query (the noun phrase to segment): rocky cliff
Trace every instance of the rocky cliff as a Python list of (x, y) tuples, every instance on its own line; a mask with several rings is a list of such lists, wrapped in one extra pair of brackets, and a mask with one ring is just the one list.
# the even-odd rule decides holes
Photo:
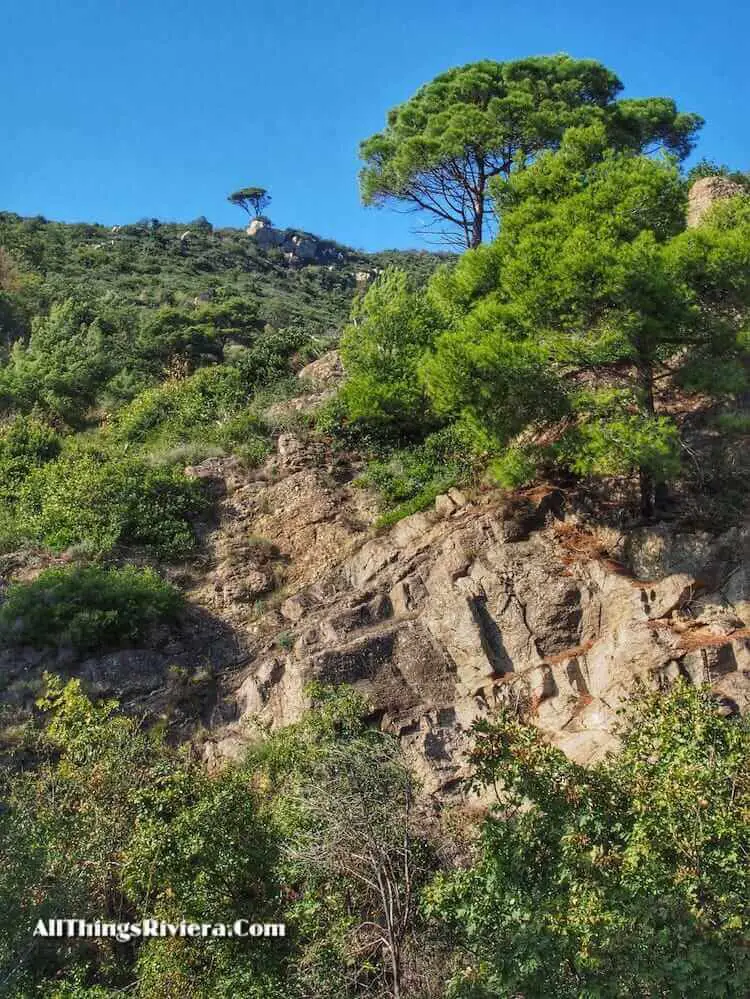
[(713, 684), (725, 712), (743, 711), (750, 701), (750, 529), (737, 528), (717, 538), (703, 533), (680, 534), (664, 524), (619, 531), (592, 526), (561, 491), (546, 487), (510, 498), (492, 490), (469, 497), (455, 490), (437, 499), (434, 510), (409, 516), (384, 533), (372, 531), (372, 500), (354, 483), (358, 469), (324, 448), (287, 434), (280, 436), (277, 454), (260, 470), (246, 476), (231, 459), (214, 460), (191, 471), (212, 478), (222, 495), (219, 520), (207, 540), (215, 568), (191, 596), (244, 637), (244, 666), (226, 674), (220, 697), (220, 723), (204, 746), (208, 761), (238, 754), (263, 726), (296, 721), (307, 705), (305, 686), (311, 681), (353, 684), (372, 704), (374, 722), (398, 735), (431, 792), (449, 792), (464, 774), (467, 733), (473, 721), (505, 703), (529, 717), (572, 758), (587, 763), (616, 746), (617, 710), (638, 684), (665, 685), (679, 676)]
[(698, 226), (712, 205), (718, 201), (743, 193), (744, 189), (741, 185), (723, 176), (709, 176), (696, 181), (690, 188), (687, 221), (689, 227)]
[[(361, 458), (329, 447), (324, 438), (286, 432), (279, 435), (274, 456), (252, 471), (232, 457), (212, 458), (185, 471), (207, 481), (216, 498), (215, 515), (203, 525), (201, 558), (166, 570), (188, 597), (188, 608), (177, 627), (157, 627), (141, 647), (77, 660), (73, 650), (0, 649), (4, 703), (28, 709), (44, 668), (82, 676), (92, 692), (117, 696), (132, 709), (165, 719), (179, 737), (194, 736), (201, 721), (203, 753), (212, 766), (237, 754), (265, 728), (294, 722), (306, 708), (309, 681), (353, 684), (371, 702), (373, 722), (398, 735), (430, 792), (448, 793), (462, 782), (470, 724), (504, 703), (531, 719), (571, 757), (586, 764), (616, 746), (617, 709), (638, 684), (662, 686), (680, 676), (714, 685), (723, 712), (744, 711), (750, 702), (750, 523), (719, 535), (678, 529), (674, 523), (604, 528), (574, 496), (550, 485), (510, 496), (498, 490), (454, 491), (438, 497), (433, 509), (406, 518), (387, 531), (377, 531), (375, 498), (357, 485)], [(331, 396), (343, 374), (334, 351), (300, 371), (304, 393), (275, 407), (287, 425)], [(715, 200), (737, 192), (721, 178), (707, 178), (692, 187), (689, 218), (694, 225)], [(31, 579), (45, 566), (69, 557), (27, 552), (3, 557), (3, 572), (11, 579)], [(267, 226), (252, 235), (265, 240)]]

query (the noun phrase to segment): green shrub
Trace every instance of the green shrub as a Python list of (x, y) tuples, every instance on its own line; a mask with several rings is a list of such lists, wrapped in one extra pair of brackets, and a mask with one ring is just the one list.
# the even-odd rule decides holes
[(519, 447), (510, 447), (498, 458), (491, 462), (488, 470), (490, 476), (496, 483), (504, 488), (513, 489), (526, 485), (535, 477), (537, 470), (537, 464), (532, 453)]
[(745, 435), (750, 434), (750, 413), (735, 411), (720, 414), (715, 421), (717, 427), (724, 433), (731, 435)]
[(169, 745), (139, 719), (116, 711), (112, 700), (89, 701), (79, 681), (50, 676), (38, 704), (48, 723), (38, 739), (44, 756), (39, 766), (20, 767), (6, 776), (0, 817), (0, 908), (5, 920), (0, 949), (4, 996), (55, 999), (101, 999), (125, 995), (164, 999), (182, 993), (198, 997), (276, 999), (298, 993), (284, 981), (284, 963), (292, 941), (220, 939), (196, 948), (194, 939), (134, 940), (128, 945), (71, 939), (62, 947), (59, 940), (31, 937), (29, 927), (60, 912), (80, 913), (82, 918), (116, 922), (150, 916), (176, 922), (182, 919), (232, 923), (239, 918), (287, 921), (277, 874), (280, 839), (257, 793), (254, 775), (232, 767), (210, 776), (195, 755)]
[(415, 496), (393, 507), (382, 514), (375, 520), (375, 527), (379, 529), (387, 529), (403, 519), (413, 514), (427, 509), (433, 504), (437, 496), (449, 488), (452, 483), (448, 481), (443, 483), (431, 483), (418, 492)]
[(247, 391), (240, 372), (236, 369), (221, 366), (201, 369), (189, 378), (169, 381), (143, 392), (114, 417), (110, 433), (114, 440), (142, 445), (174, 446), (194, 441), (198, 437), (206, 441), (222, 421), (227, 419), (247, 401)]
[(109, 433), (112, 440), (160, 451), (163, 458), (171, 452), (177, 461), (186, 447), (209, 453), (215, 448), (237, 455), (251, 465), (259, 464), (270, 451), (270, 430), (267, 422), (262, 416), (262, 409), (268, 399), (275, 401), (278, 396), (289, 397), (287, 380), (264, 387), (251, 401), (247, 379), (241, 367), (222, 366), (203, 368), (187, 379), (169, 381), (141, 393), (126, 407), (114, 416)]
[(189, 359), (196, 364), (207, 358), (215, 360), (221, 356), (221, 348), (217, 340), (218, 329), (210, 305), (200, 309), (184, 310), (171, 307), (165, 307), (146, 317), (142, 323), (136, 343), (136, 351), (146, 365), (157, 371), (177, 355)]
[(491, 722), (475, 723), (472, 759), (476, 790), (493, 792), (498, 802), (488, 809), (470, 866), (438, 875), (425, 894), (425, 909), (451, 937), (455, 951), (483, 956), (470, 967), (459, 964), (444, 994), (457, 997), (523, 996), (532, 999), (598, 997), (738, 998), (750, 994), (750, 956), (746, 944), (750, 905), (742, 860), (750, 850), (747, 810), (750, 804), (750, 729), (745, 718), (721, 716), (711, 690), (679, 682), (666, 691), (657, 689), (626, 704), (621, 714), (619, 750), (585, 767), (570, 761), (533, 726), (506, 708)]
[(113, 455), (102, 450), (79, 448), (32, 472), (22, 488), (18, 508), (18, 529), (25, 536), (59, 551), (79, 543), (96, 552), (106, 552), (117, 546), (139, 546), (161, 557), (179, 557), (190, 551), (196, 542), (190, 519), (204, 509), (206, 500), (200, 483), (186, 478), (178, 468), (153, 467), (144, 459), (127, 455)]
[(48, 568), (33, 582), (12, 584), (8, 590), (6, 600), (0, 608), (0, 642), (9, 645), (31, 645), (36, 647), (73, 646), (78, 652), (92, 652), (138, 641), (153, 623), (174, 618), (181, 605), (181, 597), (176, 589), (162, 580), (153, 570), (127, 566), (121, 569), (96, 566)]
[(376, 488), (387, 511), (378, 521), (378, 526), (387, 526), (407, 515), (427, 507), (437, 495), (456, 483), (471, 476), (474, 469), (474, 457), (465, 429), (457, 424), (429, 435), (420, 445), (393, 451), (386, 459), (371, 461), (358, 482), (363, 485)]
[(37, 409), (56, 421), (62, 421), (72, 426), (81, 425), (101, 389), (123, 364), (123, 359), (132, 329), (132, 316), (104, 306), (93, 306), (79, 296), (54, 305), (48, 315), (35, 317), (28, 343), (16, 341), (5, 366), (0, 369), (0, 405), (6, 410), (29, 412)]
[(241, 374), (245, 385), (250, 388), (276, 381), (289, 374), (289, 363), (292, 356), (310, 343), (310, 336), (302, 326), (291, 326), (276, 330), (268, 327), (263, 333), (259, 334), (249, 347), (236, 348), (229, 359)]
[(413, 288), (405, 272), (390, 268), (369, 289), (363, 299), (356, 301), (352, 311), (352, 321), (345, 331), (341, 343), (341, 355), (348, 376), (339, 395), (348, 420), (409, 437), (416, 427), (430, 426), (430, 416), (427, 396), (417, 374), (420, 359), (433, 340), (439, 325), (439, 319), (424, 293)]
[(0, 426), (0, 500), (7, 503), (13, 503), (17, 500), (19, 489), (32, 470), (57, 457), (61, 447), (61, 440), (58, 434), (45, 423), (33, 418), (20, 415)]
[(253, 406), (242, 410), (218, 426), (214, 433), (213, 438), (219, 446), (237, 456), (249, 467), (257, 467), (272, 450), (268, 428)]
[(678, 429), (668, 417), (651, 417), (637, 413), (610, 418), (585, 422), (566, 435), (557, 449), (560, 461), (578, 475), (612, 476), (633, 474), (639, 468), (653, 475), (656, 481), (662, 482), (676, 476), (680, 468)]

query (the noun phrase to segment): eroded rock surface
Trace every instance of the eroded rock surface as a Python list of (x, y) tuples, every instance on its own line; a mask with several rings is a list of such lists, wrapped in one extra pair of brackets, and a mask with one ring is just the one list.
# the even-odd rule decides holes
[(616, 747), (617, 710), (638, 683), (663, 686), (679, 676), (713, 684), (727, 713), (746, 709), (750, 701), (750, 581), (747, 574), (750, 531), (737, 529), (719, 538), (674, 535), (661, 525), (606, 541), (610, 551), (568, 512), (555, 491), (538, 490), (511, 509), (499, 494), (487, 494), (472, 502), (457, 491), (438, 499), (436, 509), (406, 518), (384, 534), (373, 533), (370, 500), (352, 483), (353, 469), (335, 469), (330, 456), (288, 435), (279, 439), (279, 452), (263, 473), (268, 480), (245, 483), (227, 496), (224, 517), (233, 534), (217, 529), (218, 553), (243, 531), (268, 539), (283, 567), (283, 582), (270, 592), (269, 606), (248, 613), (246, 596), (235, 597), (228, 578), (263, 596), (257, 574), (267, 576), (269, 568), (238, 549), (214, 571), (214, 608), (253, 637), (249, 664), (229, 678), (223, 714), (235, 716), (209, 739), (205, 753), (212, 761), (254, 738), (258, 722), (278, 726), (297, 720), (308, 705), (305, 689), (310, 680), (351, 684), (370, 700), (377, 723), (399, 736), (430, 792), (449, 791), (466, 772), (467, 733), (473, 721), (505, 703), (524, 713), (571, 757), (586, 764)]

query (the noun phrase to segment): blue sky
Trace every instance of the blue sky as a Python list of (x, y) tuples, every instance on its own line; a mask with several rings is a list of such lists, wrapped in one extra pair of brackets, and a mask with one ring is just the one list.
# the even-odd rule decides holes
[(272, 192), (271, 216), (277, 225), (300, 227), (366, 249), (421, 245), (410, 218), (388, 211), (361, 208), (357, 193), (358, 142), (382, 127), (387, 109), (411, 95), (419, 85), (451, 66), (483, 58), (502, 60), (555, 52), (599, 59), (618, 73), (629, 96), (667, 95), (708, 120), (697, 154), (750, 169), (747, 54), (750, 8), (738, 3), (709, 8), (695, 0), (633, 0), (627, 3), (479, 0), (191, 0), (2, 0), (4, 41), (0, 75), (0, 208), (54, 219), (121, 223), (147, 217), (186, 221), (203, 214), (216, 225), (240, 225), (242, 212), (226, 203), (226, 194), (240, 186), (258, 183)]

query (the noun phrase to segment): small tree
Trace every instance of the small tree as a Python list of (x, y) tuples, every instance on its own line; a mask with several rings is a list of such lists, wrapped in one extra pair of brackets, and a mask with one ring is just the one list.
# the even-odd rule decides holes
[(509, 176), (532, 161), (543, 150), (557, 148), (567, 128), (604, 121), (612, 145), (646, 151), (663, 148), (681, 158), (687, 155), (702, 121), (698, 115), (681, 113), (671, 99), (616, 100), (622, 84), (613, 72), (594, 60), (577, 60), (563, 54), (502, 63), (485, 60), (449, 70), (422, 87), (412, 98), (388, 112), (386, 128), (362, 142), (359, 152), (364, 163), (360, 176), (361, 195), (366, 206), (393, 203), (428, 216), (427, 226), (446, 240), (473, 248), (483, 241), (490, 205), (489, 184), (493, 178)]
[(229, 195), (227, 200), (232, 204), (240, 207), (247, 212), (250, 218), (256, 218), (262, 215), (270, 203), (271, 198), (266, 189), (259, 187), (246, 187), (235, 192)]
[(289, 848), (295, 863), (329, 877), (342, 880), (357, 899), (358, 918), (353, 928), (361, 963), (373, 957), (382, 963), (388, 994), (396, 999), (403, 995), (404, 954), (408, 938), (413, 931), (419, 899), (418, 889), (424, 877), (424, 859), (415, 832), (414, 780), (398, 755), (397, 746), (387, 740), (362, 738), (351, 742), (331, 745), (316, 763), (309, 777), (300, 783), (298, 807), (304, 818)]
[[(282, 874), (291, 901), (286, 913), (300, 947), (296, 994), (326, 998), (370, 996), (394, 998), (412, 996), (411, 985), (422, 973), (422, 953), (413, 945), (424, 925), (418, 914), (419, 895), (434, 857), (417, 821), (417, 784), (401, 756), (397, 740), (365, 727), (368, 705), (353, 689), (312, 684), (306, 689), (314, 706), (299, 722), (275, 733), (248, 758), (248, 766), (265, 787), (275, 789), (272, 814), (286, 841), (287, 864)], [(419, 941), (424, 948), (429, 942), (420, 936)]]
[(423, 352), (431, 343), (437, 327), (437, 317), (423, 293), (412, 288), (406, 272), (390, 267), (371, 286), (364, 297), (355, 302), (350, 323), (342, 336), (341, 354), (348, 377), (341, 394), (341, 400), (349, 420), (361, 421), (376, 430), (393, 432), (396, 436), (425, 421), (426, 395), (417, 377), (417, 364)]

